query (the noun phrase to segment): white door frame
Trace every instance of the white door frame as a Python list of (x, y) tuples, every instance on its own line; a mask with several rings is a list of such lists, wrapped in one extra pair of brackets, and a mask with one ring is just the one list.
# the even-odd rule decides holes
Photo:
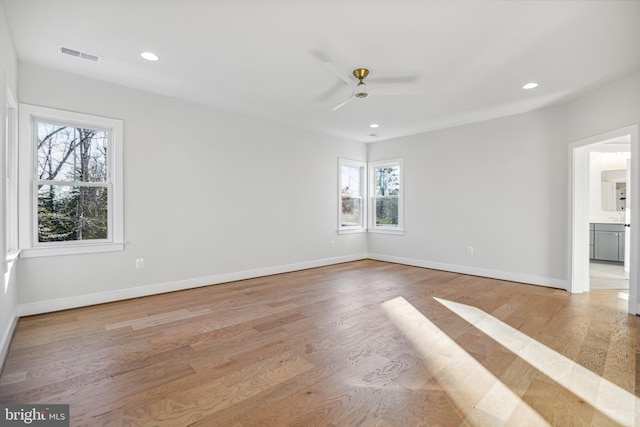
[[(630, 134), (631, 166), (631, 183), (637, 183), (640, 166), (639, 151), (639, 126), (637, 124), (592, 137), (569, 143), (569, 184), (568, 253), (567, 283), (569, 292), (576, 293), (589, 291), (589, 226), (589, 178), (589, 146)], [(631, 224), (630, 231), (630, 264), (628, 313), (635, 314), (640, 313), (640, 305), (638, 300), (639, 288), (638, 278), (639, 252), (638, 211), (636, 207), (640, 198), (640, 185), (635, 185), (632, 189), (630, 212), (631, 216), (626, 222)]]

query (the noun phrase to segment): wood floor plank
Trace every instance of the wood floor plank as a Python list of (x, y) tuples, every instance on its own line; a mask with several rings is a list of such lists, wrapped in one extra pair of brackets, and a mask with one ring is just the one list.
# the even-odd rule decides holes
[[(344, 426), (399, 426), (569, 425), (634, 425), (640, 416), (640, 319), (626, 313), (617, 291), (603, 290), (574, 295), (560, 290), (377, 261), (366, 260), (23, 318), (19, 320), (0, 379), (0, 403), (69, 403), (73, 426)], [(428, 321), (430, 334), (414, 330), (416, 323), (398, 325), (385, 307), (396, 298), (404, 299), (420, 323)], [(464, 317), (455, 307), (466, 309)]]

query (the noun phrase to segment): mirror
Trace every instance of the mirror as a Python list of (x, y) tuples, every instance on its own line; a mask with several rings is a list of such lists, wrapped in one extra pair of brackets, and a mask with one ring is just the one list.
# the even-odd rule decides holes
[(602, 211), (624, 211), (626, 208), (626, 169), (621, 169), (619, 170), (608, 170), (602, 171), (601, 175), (602, 195), (601, 199)]

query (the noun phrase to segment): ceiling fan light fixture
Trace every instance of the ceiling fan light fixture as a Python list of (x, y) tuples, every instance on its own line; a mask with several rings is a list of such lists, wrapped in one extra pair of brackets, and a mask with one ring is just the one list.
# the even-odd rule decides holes
[(366, 98), (368, 95), (366, 88), (366, 84), (362, 82), (361, 82), (357, 84), (356, 89), (354, 96), (357, 98)]

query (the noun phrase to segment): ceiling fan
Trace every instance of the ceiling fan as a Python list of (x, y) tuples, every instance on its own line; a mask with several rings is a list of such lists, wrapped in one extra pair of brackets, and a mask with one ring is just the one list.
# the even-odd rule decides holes
[[(375, 83), (372, 83), (372, 90), (368, 90), (367, 85), (364, 81), (369, 74), (369, 70), (365, 68), (356, 68), (352, 73), (357, 80), (356, 81), (335, 64), (327, 59), (325, 55), (316, 51), (312, 52), (323, 64), (351, 88), (352, 92), (350, 96), (331, 108), (330, 111), (334, 111), (342, 107), (353, 99), (362, 99), (369, 96), (386, 95), (412, 95), (424, 93), (424, 88), (413, 84), (418, 76), (410, 76), (391, 78), (378, 78)], [(322, 95), (321, 100), (329, 98), (331, 94)], [(334, 87), (329, 91), (332, 92), (338, 88)]]

